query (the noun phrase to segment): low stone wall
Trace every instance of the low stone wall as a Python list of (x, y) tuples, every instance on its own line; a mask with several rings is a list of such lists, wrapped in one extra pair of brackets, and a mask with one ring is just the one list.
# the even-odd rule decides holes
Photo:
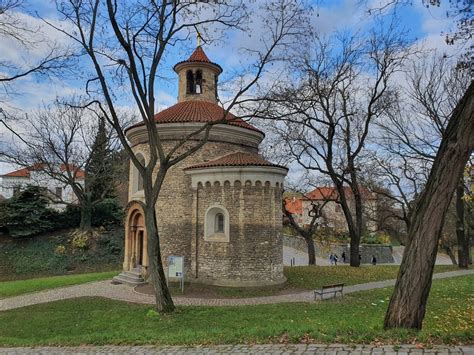
[[(391, 245), (379, 244), (362, 244), (360, 247), (361, 263), (365, 264), (370, 263), (373, 255), (377, 258), (377, 263), (394, 263), (394, 259), (392, 255), (392, 249)], [(345, 252), (347, 257), (347, 262), (348, 262), (350, 253), (349, 252), (349, 245), (342, 244), (321, 245), (315, 241), (316, 256), (322, 258), (328, 259), (330, 253), (335, 253), (339, 258), (339, 262), (342, 262), (341, 258), (342, 252)], [(305, 241), (302, 237), (284, 235), (283, 240), (283, 245), (289, 247), (296, 249), (300, 251), (307, 252), (307, 245)]]

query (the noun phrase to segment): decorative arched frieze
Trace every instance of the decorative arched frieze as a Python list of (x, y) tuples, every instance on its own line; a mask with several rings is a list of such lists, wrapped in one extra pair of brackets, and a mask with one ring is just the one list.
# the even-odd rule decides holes
[(243, 185), (247, 187), (256, 186), (258, 181), (261, 188), (262, 186), (262, 181), (265, 181), (265, 187), (274, 187), (279, 188), (283, 186), (284, 180), (287, 173), (287, 169), (275, 166), (224, 166), (222, 167), (204, 168), (187, 170), (185, 173), (191, 177), (191, 184), (193, 188), (197, 188), (200, 183), (206, 186), (213, 186), (217, 182), (223, 187), (227, 181), (232, 187), (239, 188)]

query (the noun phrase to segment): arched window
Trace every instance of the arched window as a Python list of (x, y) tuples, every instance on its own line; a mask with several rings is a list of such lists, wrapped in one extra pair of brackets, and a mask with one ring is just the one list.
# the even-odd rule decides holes
[[(144, 190), (144, 182), (142, 177), (140, 173), (134, 164), (133, 166), (132, 181), (133, 193)], [(146, 164), (144, 156), (140, 153), (137, 153), (136, 156), (139, 162), (144, 166)]]
[(214, 77), (214, 85), (215, 97), (218, 98), (218, 89), (217, 91), (218, 83), (218, 77), (216, 74)]
[(195, 81), (194, 80), (194, 76), (191, 70), (188, 70), (186, 74), (187, 84), (187, 93), (190, 94), (194, 94), (196, 91)]
[(230, 240), (229, 234), (230, 230), (229, 215), (228, 211), (222, 206), (214, 205), (207, 209), (204, 222), (205, 224), (204, 228), (205, 230), (204, 237), (205, 241), (214, 242), (229, 242)]
[(215, 223), (214, 227), (215, 233), (224, 233), (224, 215), (221, 213), (217, 213), (215, 216)]
[(202, 72), (201, 70), (197, 70), (196, 74), (195, 87), (195, 93), (200, 94), (202, 93)]

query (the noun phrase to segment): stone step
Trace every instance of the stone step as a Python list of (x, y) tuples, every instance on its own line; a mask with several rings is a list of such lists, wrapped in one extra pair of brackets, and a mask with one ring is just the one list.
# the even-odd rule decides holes
[(145, 282), (143, 278), (140, 274), (138, 274), (135, 272), (126, 271), (119, 274), (120, 275), (114, 277), (113, 280), (116, 282), (133, 285), (137, 285), (142, 284)]
[(130, 280), (130, 279), (125, 277), (122, 275), (118, 275), (113, 278), (113, 281), (116, 282), (123, 284), (134, 285), (132, 286), (143, 284), (144, 282), (145, 281), (134, 280)]
[(124, 271), (123, 273), (131, 276), (142, 278), (142, 272), (141, 274), (140, 270), (133, 269), (133, 270), (128, 271)]

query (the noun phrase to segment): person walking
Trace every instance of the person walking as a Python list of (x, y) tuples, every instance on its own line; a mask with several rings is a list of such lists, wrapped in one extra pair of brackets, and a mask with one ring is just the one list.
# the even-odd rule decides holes
[(341, 255), (343, 263), (346, 263), (346, 255), (344, 250)]
[(331, 253), (329, 257), (329, 261), (331, 265), (334, 263), (334, 255)]
[(334, 264), (337, 266), (338, 257), (337, 254), (334, 254), (333, 260), (334, 258)]

